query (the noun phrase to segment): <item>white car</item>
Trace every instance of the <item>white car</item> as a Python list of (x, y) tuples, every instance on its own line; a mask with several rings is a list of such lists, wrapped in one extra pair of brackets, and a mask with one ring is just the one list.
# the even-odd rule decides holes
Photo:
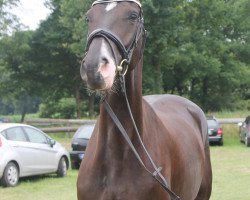
[(69, 154), (65, 148), (59, 143), (52, 139), (42, 131), (32, 126), (22, 124), (12, 123), (0, 123), (0, 183), (5, 187), (12, 187), (16, 186), (19, 180), (19, 177), (31, 176), (36, 175), (51, 173), (57, 173), (58, 177), (63, 177), (67, 175), (67, 170), (69, 167), (70, 160), (69, 159)]

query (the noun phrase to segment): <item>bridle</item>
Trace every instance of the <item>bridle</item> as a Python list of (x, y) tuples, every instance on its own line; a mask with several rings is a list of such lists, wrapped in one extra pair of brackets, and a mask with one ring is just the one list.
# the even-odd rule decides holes
[[(117, 60), (112, 46), (110, 42), (111, 41), (116, 45), (121, 54), (122, 58), (120, 65), (118, 65), (116, 70), (118, 74), (121, 85), (121, 90), (124, 96), (125, 96), (126, 102), (131, 119), (136, 132), (140, 143), (149, 160), (154, 168), (154, 172), (151, 172), (146, 166), (137, 151), (130, 139), (126, 131), (120, 121), (115, 114), (106, 99), (104, 97), (103, 103), (106, 110), (109, 114), (111, 118), (114, 122), (124, 138), (130, 147), (137, 159), (141, 165), (160, 185), (170, 196), (172, 200), (181, 200), (181, 198), (172, 191), (167, 181), (161, 173), (161, 167), (157, 167), (149, 154), (142, 141), (129, 104), (126, 92), (125, 81), (125, 75), (128, 69), (128, 66), (130, 63), (133, 51), (137, 45), (139, 39), (143, 36), (143, 47), (144, 49), (145, 42), (146, 32), (144, 28), (142, 10), (139, 19), (138, 18), (139, 25), (132, 41), (128, 48), (126, 48), (119, 38), (113, 33), (107, 30), (101, 29), (97, 29), (90, 33), (87, 39), (86, 52), (87, 53), (90, 45), (93, 40), (97, 37), (103, 37), (107, 41), (111, 48), (114, 57), (117, 65)], [(141, 9), (141, 5), (139, 1), (135, 0), (97, 0), (91, 5), (94, 6), (98, 4), (117, 2), (133, 2), (137, 4)]]
[[(96, 0), (92, 5), (92, 7), (98, 4), (101, 4), (115, 2), (133, 2), (137, 4), (140, 8), (140, 15), (138, 19), (138, 24), (137, 29), (133, 37), (132, 41), (127, 48), (125, 46), (118, 36), (115, 35), (115, 34), (108, 30), (104, 29), (97, 29), (92, 32), (88, 35), (86, 47), (85, 51), (85, 55), (86, 55), (89, 49), (91, 42), (97, 37), (102, 37), (106, 40), (110, 47), (114, 57), (115, 58), (116, 68), (117, 73), (124, 74), (126, 73), (128, 69), (128, 65), (130, 64), (133, 52), (133, 51), (137, 46), (139, 40), (142, 36), (143, 42), (143, 48), (144, 48), (146, 37), (146, 31), (144, 28), (144, 23), (143, 14), (141, 8), (141, 3), (136, 0)], [(112, 46), (111, 41), (115, 44), (119, 51), (122, 57), (122, 61), (118, 65), (118, 59), (117, 59)]]

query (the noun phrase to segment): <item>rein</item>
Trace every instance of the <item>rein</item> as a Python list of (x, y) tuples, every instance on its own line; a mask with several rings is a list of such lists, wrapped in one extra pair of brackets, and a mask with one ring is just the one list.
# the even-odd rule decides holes
[(126, 141), (130, 147), (139, 162), (146, 172), (147, 171), (160, 185), (170, 196), (172, 200), (181, 200), (181, 198), (171, 190), (167, 181), (163, 175), (161, 173), (162, 167), (157, 167), (147, 150), (141, 138), (133, 116), (131, 110), (128, 100), (126, 92), (124, 75), (119, 75), (121, 84), (122, 92), (126, 100), (126, 102), (130, 116), (131, 119), (139, 140), (142, 147), (153, 167), (155, 171), (153, 172), (152, 172), (147, 168), (136, 149), (130, 139), (126, 131), (120, 121), (117, 117), (107, 101), (105, 97), (103, 103), (106, 110), (112, 119)]

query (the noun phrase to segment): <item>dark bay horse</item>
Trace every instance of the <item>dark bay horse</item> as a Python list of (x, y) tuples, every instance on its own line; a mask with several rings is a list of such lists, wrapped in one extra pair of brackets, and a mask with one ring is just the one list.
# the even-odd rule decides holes
[[(89, 89), (96, 91), (105, 97), (105, 102), (100, 107), (100, 114), (80, 168), (77, 183), (77, 190), (78, 200), (166, 200), (175, 199), (170, 193), (166, 192), (162, 186), (154, 177), (165, 180), (169, 188), (183, 200), (207, 200), (211, 197), (212, 177), (206, 120), (203, 112), (199, 107), (187, 99), (173, 95), (162, 95), (142, 96), (142, 61), (145, 38), (145, 31), (143, 25), (143, 18), (140, 1), (136, 0), (99, 0), (94, 2), (91, 8), (86, 15), (89, 29), (89, 33), (86, 50), (86, 54), (81, 67), (81, 75)], [(121, 130), (109, 113), (106, 105), (110, 106), (122, 125), (141, 160), (142, 164), (121, 134)], [(151, 162), (150, 157), (158, 168), (156, 169)], [(135, 126), (129, 110), (134, 118)]]

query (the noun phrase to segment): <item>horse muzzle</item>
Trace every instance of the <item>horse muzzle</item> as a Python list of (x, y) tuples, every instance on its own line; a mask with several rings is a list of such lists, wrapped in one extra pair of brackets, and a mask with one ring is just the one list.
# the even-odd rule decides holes
[[(116, 75), (116, 67), (113, 61), (103, 62), (103, 58), (102, 60), (101, 58), (98, 63), (92, 62), (84, 62), (81, 67), (80, 73), (82, 78), (87, 85), (88, 88), (92, 90), (99, 90), (104, 91), (109, 90), (112, 88)], [(108, 59), (104, 59), (105, 60), (107, 60)]]
[(81, 77), (83, 81), (84, 81), (89, 89), (94, 90), (103, 90), (106, 86), (105, 80), (104, 79), (100, 72), (97, 71), (97, 68), (94, 68), (88, 69), (84, 63), (81, 67), (80, 72)]

